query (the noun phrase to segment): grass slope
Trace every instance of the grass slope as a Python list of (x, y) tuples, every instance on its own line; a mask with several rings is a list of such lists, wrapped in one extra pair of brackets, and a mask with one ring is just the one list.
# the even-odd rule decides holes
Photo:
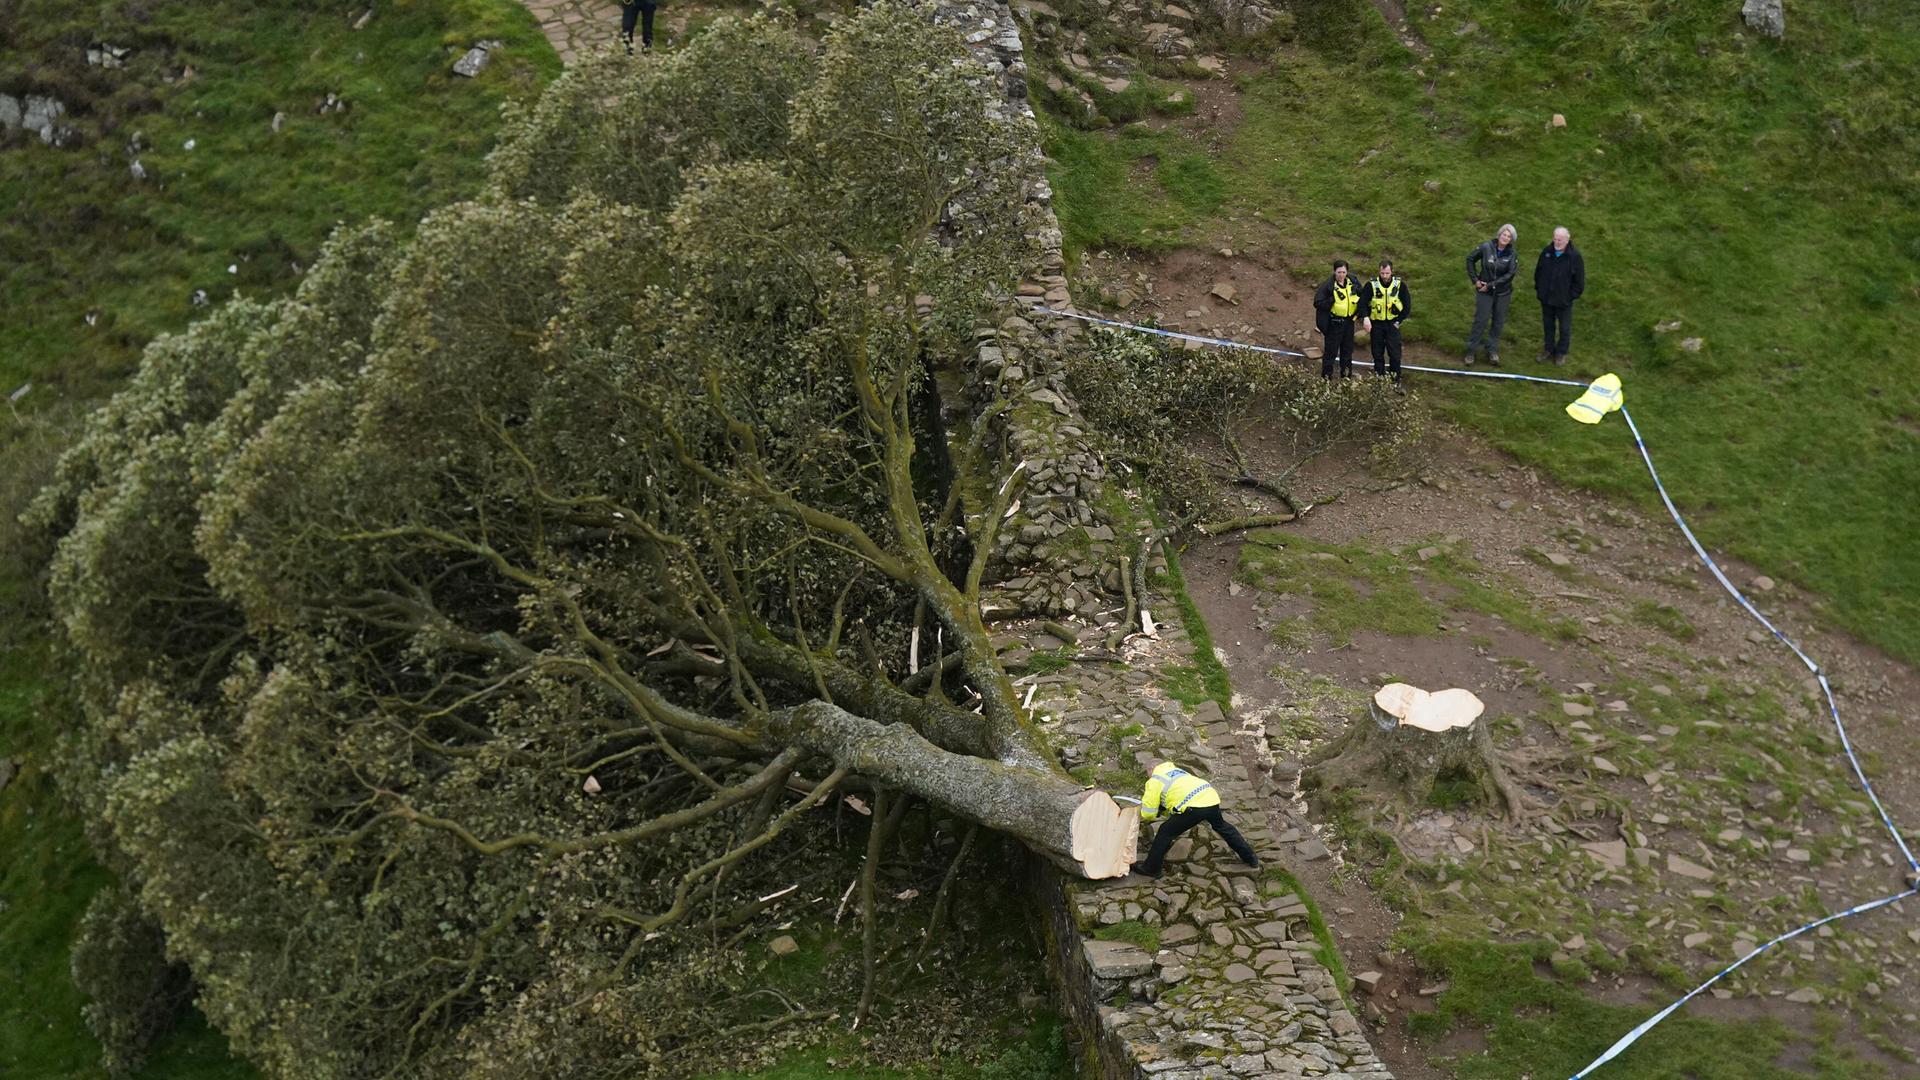
[[(1303, 0), (1299, 26), (1318, 28), (1312, 40), (1282, 45), (1258, 73), (1242, 80), (1244, 117), (1216, 158), (1193, 163), (1197, 147), (1170, 133), (1090, 133), (1048, 125), (1058, 209), (1071, 245), (1152, 248), (1207, 241), (1263, 217), (1277, 249), (1313, 275), (1334, 255), (1360, 260), (1390, 252), (1422, 300), (1407, 334), (1457, 350), (1472, 315), (1463, 256), (1505, 220), (1519, 224), (1522, 271), (1504, 351), (1524, 368), (1540, 343), (1531, 264), (1555, 224), (1570, 226), (1587, 260), (1590, 286), (1576, 313), (1573, 376), (1617, 370), (1668, 485), (1711, 543), (1828, 597), (1836, 621), (1911, 662), (1920, 658), (1920, 514), (1909, 494), (1920, 456), (1920, 362), (1905, 347), (1920, 329), (1920, 107), (1909, 89), (1920, 76), (1920, 8), (1890, 0), (1819, 0), (1794, 7), (1784, 43), (1741, 33), (1737, 5), (1714, 0), (1472, 0), (1414, 12), (1415, 30), (1433, 49), (1426, 61), (1397, 44), (1369, 5)], [(1644, 470), (1619, 424), (1578, 430), (1564, 418), (1556, 392), (1448, 382), (1436, 388), (1447, 408), (1509, 450), (1570, 482), (1652, 501)], [(1677, 338), (1703, 337), (1700, 353), (1679, 352)], [(1681, 330), (1656, 336), (1653, 326), (1676, 318)]]
[[(32, 381), (17, 419), (0, 420), (0, 447), (10, 474), (44, 453), (48, 432), (25, 433), (37, 410), (65, 413), (114, 388), (152, 335), (185, 326), (194, 289), (205, 289), (215, 303), (241, 291), (257, 296), (287, 292), (335, 222), (381, 215), (402, 221), (475, 190), (503, 101), (532, 94), (559, 69), (557, 59), (526, 10), (510, 0), (424, 0), (381, 5), (363, 30), (352, 31), (346, 9), (238, 2), (75, 5), (45, 0), (0, 6), (0, 91), (53, 92), (69, 103), (85, 141), (76, 149), (51, 149), (31, 138), (0, 149), (0, 376), (0, 391)], [(0, 1075), (41, 1078), (99, 1077), (98, 1049), (81, 1020), (82, 999), (68, 974), (68, 948), (81, 913), (105, 878), (47, 772), (57, 757), (57, 724), (46, 693), (56, 676), (23, 607), (22, 569), (7, 565), (0, 577), (0, 753), (22, 769), (0, 799)], [(161, 1041), (144, 1080), (239, 1078), (256, 1076), (196, 1014)], [(507, 48), (478, 80), (452, 77), (448, 66), (473, 40), (502, 39)], [(84, 47), (97, 39), (135, 47), (129, 68), (111, 74), (84, 67)], [(127, 146), (138, 132), (148, 181), (133, 180)], [(344, 113), (315, 113), (329, 92), (351, 103)], [(25, 494), (19, 480), (0, 484), (9, 501)], [(287, 114), (282, 132), (271, 130), (275, 112)]]

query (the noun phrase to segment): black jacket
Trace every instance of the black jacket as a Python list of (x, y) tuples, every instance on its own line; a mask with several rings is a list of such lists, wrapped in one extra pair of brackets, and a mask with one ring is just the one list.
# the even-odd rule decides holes
[(1564, 254), (1556, 256), (1550, 243), (1544, 248), (1538, 260), (1534, 274), (1535, 294), (1543, 305), (1551, 307), (1564, 307), (1579, 299), (1584, 290), (1584, 263), (1581, 254), (1573, 244), (1569, 243)]
[[(1360, 301), (1359, 316), (1363, 318), (1371, 318), (1371, 306), (1375, 289), (1385, 290), (1380, 288), (1378, 277), (1373, 275), (1361, 284), (1360, 291)], [(1400, 279), (1399, 294), (1401, 309), (1400, 314), (1389, 321), (1397, 324), (1411, 314), (1410, 290), (1405, 281)]]
[(1470, 281), (1484, 281), (1489, 283), (1493, 293), (1510, 293), (1517, 266), (1517, 253), (1513, 245), (1509, 245), (1505, 252), (1500, 252), (1496, 240), (1489, 240), (1476, 247), (1467, 257), (1466, 266)]
[[(1333, 291), (1336, 283), (1333, 277), (1329, 276), (1318, 289), (1312, 302), (1316, 312), (1316, 329), (1323, 333), (1327, 331), (1331, 314), (1331, 307), (1333, 303)], [(1356, 322), (1365, 315), (1365, 308), (1363, 303), (1350, 318)], [(1359, 291), (1359, 284), (1350, 273), (1347, 281)]]

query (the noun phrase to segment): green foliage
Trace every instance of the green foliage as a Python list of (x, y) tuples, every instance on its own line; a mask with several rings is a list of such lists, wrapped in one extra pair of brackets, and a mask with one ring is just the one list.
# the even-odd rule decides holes
[[(289, 299), (228, 302), (181, 334), (154, 340), (130, 383), (90, 420), (27, 515), (54, 547), (48, 591), (80, 721), (61, 752), (92, 843), (138, 905), (93, 920), (109, 929), (155, 919), (213, 1023), (266, 1072), (320, 1078), (377, 1074), (571, 1077), (646, 1070), (734, 1022), (776, 1021), (728, 953), (674, 928), (685, 919), (724, 918), (777, 872), (749, 857), (786, 825), (747, 777), (781, 788), (774, 711), (816, 696), (811, 664), (845, 659), (841, 613), (893, 649), (913, 606), (884, 570), (900, 558), (889, 493), (912, 486), (893, 431), (932, 358), (958, 349), (980, 303), (1027, 254), (1021, 162), (1033, 149), (988, 78), (917, 10), (880, 4), (846, 19), (817, 53), (765, 19), (720, 24), (690, 46), (641, 66), (610, 57), (571, 69), (539, 105), (510, 115), (483, 197), (430, 213), (411, 235), (382, 222), (338, 231)], [(90, 981), (136, 957), (129, 933), (98, 933), (76, 963)], [(688, 639), (806, 660), (745, 674), (681, 645)], [(98, 1005), (115, 1056), (131, 1052), (141, 1020), (104, 993)]]
[(1094, 330), (1091, 346), (1072, 355), (1069, 381), (1087, 417), (1118, 444), (1125, 459), (1148, 474), (1161, 503), (1185, 517), (1216, 512), (1222, 505), (1222, 479), (1237, 480), (1251, 467), (1239, 452), (1238, 437), (1256, 416), (1268, 422), (1298, 463), (1341, 447), (1364, 447), (1373, 466), (1386, 472), (1402, 467), (1417, 452), (1424, 434), (1423, 413), (1415, 401), (1384, 380), (1324, 380), (1298, 366), (1273, 364), (1271, 358), (1243, 350), (1191, 352), (1165, 346), (1160, 339), (1125, 332)]
[[(1920, 332), (1920, 129), (1907, 88), (1920, 78), (1920, 9), (1898, 3), (1819, 4), (1798, 11), (1784, 43), (1750, 34), (1721, 0), (1590, 0), (1549, 5), (1521, 0), (1471, 0), (1409, 15), (1431, 58), (1406, 55), (1368, 5), (1317, 4), (1366, 27), (1336, 50), (1289, 46), (1243, 82), (1243, 118), (1212, 163), (1227, 192), (1218, 208), (1189, 209), (1140, 168), (1124, 137), (1044, 128), (1064, 233), (1076, 249), (1222, 241), (1295, 266), (1387, 250), (1423, 301), (1407, 336), (1457, 350), (1472, 312), (1460, 265), (1467, 250), (1507, 220), (1520, 225), (1523, 281), (1510, 328), (1515, 355), (1534, 351), (1525, 265), (1557, 224), (1569, 226), (1586, 257), (1590, 284), (1579, 310), (1571, 378), (1617, 371), (1667, 484), (1708, 543), (1831, 598), (1836, 621), (1909, 660), (1920, 658), (1920, 548), (1905, 541), (1915, 530), (1910, 464), (1920, 452), (1920, 364), (1905, 346)], [(1632, 498), (1658, 513), (1640, 460), (1616, 424), (1575, 431), (1558, 391), (1453, 378), (1422, 385), (1448, 413), (1561, 480)], [(1703, 337), (1702, 353), (1661, 356), (1650, 328), (1678, 318), (1683, 328), (1662, 338)], [(1173, 136), (1159, 159), (1203, 147)], [(1302, 14), (1293, 23), (1303, 33), (1321, 25)]]
[(185, 1006), (188, 989), (187, 972), (167, 960), (162, 932), (123, 885), (116, 885), (97, 891), (82, 921), (72, 954), (73, 982), (92, 999), (85, 1012), (88, 1026), (102, 1046), (102, 1064), (110, 1075), (118, 1077), (136, 1074), (145, 1063), (154, 1040), (172, 1027), (180, 1010)]

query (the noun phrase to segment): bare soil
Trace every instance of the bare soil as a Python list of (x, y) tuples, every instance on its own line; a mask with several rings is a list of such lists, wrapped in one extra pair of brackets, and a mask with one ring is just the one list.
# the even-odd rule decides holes
[[(1301, 672), (1367, 693), (1391, 676), (1431, 689), (1465, 686), (1487, 702), (1489, 717), (1525, 717), (1526, 738), (1580, 761), (1579, 788), (1654, 805), (1645, 778), (1604, 775), (1583, 766), (1591, 749), (1568, 740), (1555, 689), (1577, 695), (1577, 685), (1631, 677), (1664, 682), (1683, 694), (1706, 673), (1804, 693), (1808, 672), (1729, 599), (1696, 560), (1673, 525), (1587, 493), (1563, 489), (1459, 431), (1439, 435), (1421, 483), (1370, 491), (1349, 460), (1311, 467), (1303, 490), (1344, 493), (1285, 530), (1312, 540), (1399, 550), (1410, 560), (1437, 536), (1518, 585), (1539, 613), (1574, 620), (1584, 634), (1578, 641), (1546, 640), (1476, 611), (1452, 607), (1439, 634), (1406, 638), (1361, 630), (1341, 648), (1320, 640), (1301, 653), (1275, 642), (1272, 626), (1313, 606), (1307, 597), (1272, 595), (1235, 581), (1245, 534), (1197, 540), (1183, 554), (1188, 586), (1231, 673), (1241, 716), (1299, 701)], [(1920, 675), (1823, 623), (1815, 599), (1783, 586), (1766, 592), (1749, 586), (1757, 571), (1716, 556), (1723, 568), (1841, 686), (1841, 710), (1856, 746), (1871, 758), (1875, 787), (1898, 823), (1920, 820), (1920, 751), (1897, 709), (1920, 693)], [(1475, 1033), (1456, 1033), (1438, 1047), (1409, 1040), (1404, 1016), (1431, 1007), (1419, 994), (1424, 977), (1387, 947), (1400, 919), (1343, 863), (1337, 842), (1332, 859), (1284, 858), (1326, 911), (1352, 971), (1379, 970), (1387, 976), (1369, 1011), (1379, 1052), (1407, 1080), (1449, 1075), (1428, 1062), (1439, 1054), (1474, 1052)], [(1736, 1019), (1770, 1016), (1807, 1033), (1839, 1004), (1848, 1029), (1866, 1023), (1912, 1050), (1920, 1047), (1908, 1018), (1920, 1007), (1920, 987), (1896, 974), (1920, 958), (1909, 901), (1850, 921), (1846, 929), (1871, 935), (1870, 959), (1885, 971), (1871, 1000), (1798, 1005), (1781, 998), (1791, 984), (1769, 983), (1767, 964), (1821, 968), (1821, 957), (1778, 950), (1748, 966), (1757, 972), (1744, 995), (1697, 999), (1695, 1014)], [(1875, 855), (1894, 850), (1878, 822), (1868, 814), (1806, 810), (1797, 828), (1819, 838), (1850, 827), (1867, 849), (1811, 867), (1786, 864), (1728, 886), (1736, 891), (1814, 889), (1829, 910), (1896, 892), (1902, 875)], [(1389, 827), (1403, 851), (1418, 859), (1453, 855), (1456, 843), (1499, 850), (1532, 839), (1534, 833), (1479, 812), (1414, 810)], [(1601, 977), (1588, 992), (1613, 1004), (1654, 1006), (1674, 994), (1647, 977)], [(1654, 849), (1692, 853), (1700, 840), (1680, 814), (1636, 819)], [(1638, 601), (1669, 605), (1698, 631), (1687, 643), (1625, 616)], [(1276, 809), (1300, 824), (1325, 824), (1290, 792), (1292, 769), (1277, 746)], [(1703, 978), (1728, 962), (1722, 944), (1681, 956), (1686, 972)], [(1563, 814), (1586, 819), (1594, 840), (1626, 836), (1624, 820), (1609, 820), (1603, 797), (1597, 812)], [(1161, 281), (1192, 280), (1198, 255), (1190, 252), (1157, 263)], [(1898, 1075), (1912, 1069), (1853, 1038), (1847, 1043)], [(1797, 922), (1750, 923), (1762, 941)], [(1486, 392), (1545, 395), (1545, 388), (1499, 385)], [(1832, 729), (1823, 712), (1806, 712), (1799, 726)], [(1615, 888), (1618, 903), (1648, 903), (1653, 899)], [(1291, 287), (1282, 280), (1268, 286), (1283, 303)], [(1424, 588), (1433, 601), (1448, 602), (1447, 588)], [(1568, 560), (1563, 568), (1538, 557), (1544, 552)], [(1604, 944), (1623, 951), (1631, 942), (1622, 938)], [(1532, 779), (1554, 785), (1558, 773)], [(1621, 453), (1633, 452), (1622, 431)]]

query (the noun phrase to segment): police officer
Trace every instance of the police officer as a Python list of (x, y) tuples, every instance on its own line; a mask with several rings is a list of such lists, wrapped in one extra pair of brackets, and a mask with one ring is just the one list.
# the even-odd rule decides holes
[(1363, 318), (1362, 328), (1370, 334), (1370, 348), (1375, 375), (1386, 375), (1390, 367), (1394, 383), (1401, 383), (1402, 338), (1401, 322), (1410, 312), (1409, 294), (1404, 282), (1395, 275), (1391, 258), (1383, 258), (1379, 264), (1378, 278), (1367, 281), (1361, 288), (1360, 301)]
[(1323, 336), (1322, 376), (1332, 378), (1337, 356), (1341, 378), (1351, 377), (1356, 314), (1360, 305), (1358, 286), (1349, 277), (1347, 260), (1334, 261), (1333, 275), (1318, 288), (1314, 300), (1317, 327)]
[(1168, 815), (1153, 836), (1146, 860), (1132, 865), (1133, 872), (1152, 878), (1159, 878), (1166, 853), (1179, 837), (1204, 822), (1210, 825), (1244, 864), (1258, 869), (1259, 860), (1246, 840), (1222, 815), (1219, 795), (1207, 781), (1169, 761), (1161, 761), (1153, 768), (1143, 790), (1140, 818), (1144, 823), (1154, 821), (1164, 810)]
[(653, 0), (622, 0), (622, 25), (621, 36), (629, 55), (633, 54), (633, 41), (636, 22), (640, 23), (642, 48), (650, 52), (653, 42), (653, 26), (657, 3)]

